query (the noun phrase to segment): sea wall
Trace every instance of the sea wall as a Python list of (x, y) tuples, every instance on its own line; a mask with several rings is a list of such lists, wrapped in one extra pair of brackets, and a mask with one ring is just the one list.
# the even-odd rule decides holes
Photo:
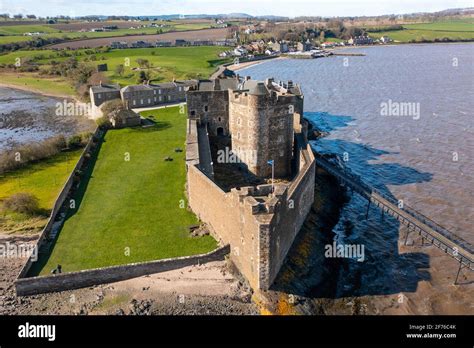
[[(103, 131), (97, 127), (83, 151), (79, 159), (55, 201), (47, 223), (40, 234), (40, 236), (36, 243), (35, 247), (39, 253), (47, 243), (53, 229), (53, 225), (60, 219), (59, 214), (67, 199), (70, 198), (70, 193), (75, 182), (76, 172), (80, 170), (86, 159), (86, 156), (90, 156), (93, 149), (97, 145), (96, 143), (97, 139), (101, 137)], [(28, 272), (35, 261), (33, 259), (31, 255), (19, 273), (18, 279), (26, 277)]]
[(193, 265), (197, 265), (213, 261), (224, 260), (230, 249), (229, 246), (223, 246), (211, 252), (204, 254), (145, 262), (135, 263), (117, 266), (107, 267), (53, 275), (17, 279), (15, 283), (17, 296), (25, 296), (50, 292), (69, 290), (81, 288), (125, 280), (141, 276), (163, 272)]

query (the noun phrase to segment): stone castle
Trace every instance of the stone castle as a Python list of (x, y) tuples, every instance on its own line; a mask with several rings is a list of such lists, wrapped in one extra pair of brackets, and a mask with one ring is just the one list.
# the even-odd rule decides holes
[(277, 275), (293, 242), (313, 204), (314, 194), (315, 159), (306, 138), (307, 124), (303, 117), (303, 95), (299, 86), (290, 82), (277, 82), (272, 79), (258, 81), (237, 76), (222, 76), (212, 80), (201, 80), (188, 88), (186, 95), (188, 110), (188, 120), (186, 152), (187, 174), (187, 190), (190, 208), (210, 229), (214, 236), (222, 242), (231, 246), (231, 261), (248, 280), (252, 288), (265, 290), (270, 287)]

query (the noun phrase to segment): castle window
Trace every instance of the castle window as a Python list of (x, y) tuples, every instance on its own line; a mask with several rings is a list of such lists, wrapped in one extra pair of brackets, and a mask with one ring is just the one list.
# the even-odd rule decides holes
[(133, 100), (132, 103), (134, 107), (136, 104), (136, 100)]
[(162, 97), (160, 95), (159, 97), (159, 101), (161, 102), (162, 101)]
[(154, 95), (156, 95), (156, 90), (152, 91), (154, 92)]
[(156, 96), (155, 98), (154, 96), (154, 102), (158, 101), (157, 100)]
[(221, 122), (222, 120), (222, 118), (220, 117), (218, 117), (218, 121)]
[(158, 92), (158, 94), (161, 94), (161, 89), (159, 89)]
[(196, 113), (195, 110), (191, 110), (190, 114), (192, 115), (190, 116), (195, 116)]
[(101, 93), (97, 94), (97, 98), (100, 99), (101, 99), (101, 94), (99, 94)]
[(182, 91), (182, 87), (178, 87), (178, 91), (181, 92)]
[(140, 99), (140, 104), (143, 104), (143, 99)]
[(279, 155), (280, 157), (284, 157), (284, 150), (280, 150)]
[[(241, 133), (239, 131), (237, 134), (237, 139), (241, 140), (240, 139), (241, 137)], [(239, 146), (239, 150), (240, 152), (240, 148)]]
[(240, 125), (241, 125), (241, 120), (240, 116), (237, 120), (237, 124)]
[(148, 103), (150, 104), (151, 103), (151, 99), (149, 97), (148, 99)]
[(171, 101), (171, 96), (169, 94), (168, 99), (168, 101)]
[(207, 112), (208, 112), (208, 105), (205, 105), (204, 107), (204, 111)]

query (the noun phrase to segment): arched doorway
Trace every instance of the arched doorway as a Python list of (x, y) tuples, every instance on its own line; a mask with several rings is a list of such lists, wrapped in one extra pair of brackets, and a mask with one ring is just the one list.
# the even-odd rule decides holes
[(224, 134), (224, 129), (221, 127), (217, 127), (216, 134), (217, 132), (217, 136), (223, 136)]

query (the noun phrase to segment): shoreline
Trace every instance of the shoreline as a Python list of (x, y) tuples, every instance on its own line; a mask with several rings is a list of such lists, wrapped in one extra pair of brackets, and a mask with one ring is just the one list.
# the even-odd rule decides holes
[(288, 58), (280, 56), (274, 58), (257, 60), (253, 61), (249, 61), (236, 64), (232, 64), (225, 67), (233, 71), (237, 71), (245, 69), (249, 67), (258, 65), (263, 63), (284, 59), (288, 59)]
[(47, 97), (76, 100), (74, 101), (79, 102), (81, 102), (80, 101), (77, 96), (71, 95), (60, 94), (48, 92), (43, 91), (33, 87), (19, 85), (8, 83), (0, 82), (0, 88), (4, 88), (15, 89), (21, 91), (29, 92), (32, 93)]

